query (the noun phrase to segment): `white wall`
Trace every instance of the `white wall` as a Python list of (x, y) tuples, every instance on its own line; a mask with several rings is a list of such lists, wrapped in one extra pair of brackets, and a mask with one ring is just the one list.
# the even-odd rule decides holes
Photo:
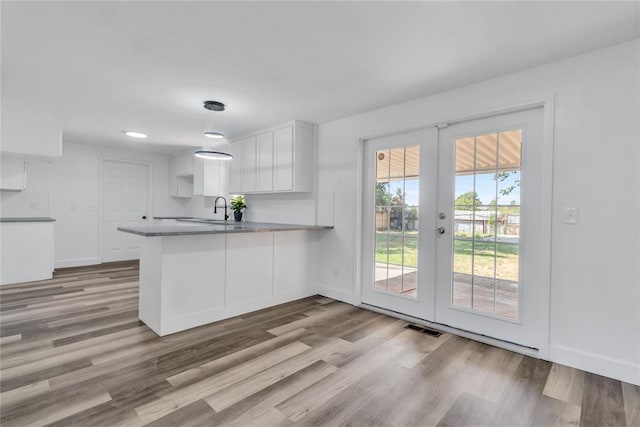
[(184, 215), (184, 208), (174, 199), (170, 197), (168, 192), (169, 174), (169, 163), (167, 157), (145, 153), (112, 149), (90, 145), (65, 143), (62, 157), (46, 161), (27, 160), (27, 190), (20, 192), (0, 192), (1, 198), (0, 216), (4, 217), (19, 216), (50, 216), (56, 219), (55, 226), (55, 267), (64, 267), (99, 263), (100, 255), (98, 228), (99, 208), (98, 192), (99, 180), (99, 158), (104, 157), (117, 160), (147, 162), (151, 164), (152, 178), (150, 185), (152, 201), (150, 216), (159, 216)]
[[(502, 109), (555, 96), (555, 108), (551, 275), (550, 358), (555, 361), (623, 380), (640, 384), (640, 272), (639, 191), (640, 41), (631, 42), (454, 90), (323, 124), (319, 128), (318, 223), (334, 221), (335, 231), (325, 236), (320, 244), (320, 266), (316, 274), (318, 289), (325, 295), (353, 302), (359, 301), (355, 294), (357, 233), (360, 222), (357, 216), (358, 152), (359, 138)], [(579, 207), (579, 225), (564, 225), (561, 218), (563, 207)]]
[[(296, 193), (284, 194), (254, 194), (246, 195), (247, 208), (243, 215), (243, 220), (257, 222), (289, 223), (311, 225), (315, 225), (316, 206), (314, 193)], [(185, 216), (207, 218), (222, 219), (224, 210), (219, 208), (217, 214), (213, 214), (213, 205), (215, 198), (211, 197), (195, 196), (189, 199), (185, 199)], [(233, 221), (233, 211), (229, 208), (229, 219)], [(221, 199), (218, 204), (223, 205)]]
[(14, 88), (3, 81), (2, 112), (2, 120), (0, 146), (3, 152), (50, 157), (60, 157), (62, 150), (62, 121), (59, 116), (34, 113), (27, 100), (21, 103), (6, 101), (11, 97), (14, 101), (20, 97), (10, 95)]

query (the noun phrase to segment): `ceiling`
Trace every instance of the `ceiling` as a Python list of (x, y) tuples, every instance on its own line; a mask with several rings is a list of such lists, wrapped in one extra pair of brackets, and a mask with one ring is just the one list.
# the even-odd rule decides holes
[[(175, 151), (176, 145), (195, 146), (205, 143), (203, 132), (211, 113), (201, 107), (207, 98), (225, 102), (228, 108), (224, 115), (230, 137), (291, 119), (321, 123), (468, 84), (640, 37), (638, 2), (192, 2), (182, 1), (160, 2), (24, 2), (2, 1), (2, 107), (27, 113), (36, 124), (39, 117), (56, 117), (65, 124), (64, 140), (162, 152)], [(135, 142), (122, 134), (124, 129), (147, 132), (149, 139)]]

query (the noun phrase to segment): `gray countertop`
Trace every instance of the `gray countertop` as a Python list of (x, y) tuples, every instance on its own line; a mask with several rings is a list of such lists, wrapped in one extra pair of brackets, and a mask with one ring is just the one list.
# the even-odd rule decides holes
[(19, 223), (26, 222), (53, 222), (57, 221), (53, 218), (47, 217), (7, 217), (3, 218), (0, 218), (0, 222), (9, 222), (14, 223), (21, 222)]
[(132, 227), (119, 227), (117, 230), (146, 237), (176, 236), (189, 235), (216, 234), (258, 232), (289, 231), (302, 230), (325, 230), (332, 229), (332, 226), (322, 226), (249, 222), (240, 222), (191, 218), (180, 218), (173, 224), (163, 224)]

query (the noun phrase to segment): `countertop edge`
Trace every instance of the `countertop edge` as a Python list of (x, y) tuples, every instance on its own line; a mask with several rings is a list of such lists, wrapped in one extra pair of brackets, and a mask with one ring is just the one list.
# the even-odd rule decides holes
[(117, 227), (118, 231), (124, 232), (145, 237), (167, 237), (174, 236), (197, 235), (220, 234), (252, 233), (259, 232), (275, 232), (298, 231), (330, 230), (334, 228), (333, 226), (307, 226), (302, 225), (298, 226), (289, 226), (283, 227), (246, 229), (234, 230), (233, 229), (227, 230), (214, 229), (210, 230), (196, 230), (190, 231), (187, 229), (179, 231), (149, 232), (141, 231), (124, 227)]
[(0, 218), (0, 223), (19, 223), (40, 222), (55, 222), (56, 220), (50, 217), (8, 217), (4, 218)]

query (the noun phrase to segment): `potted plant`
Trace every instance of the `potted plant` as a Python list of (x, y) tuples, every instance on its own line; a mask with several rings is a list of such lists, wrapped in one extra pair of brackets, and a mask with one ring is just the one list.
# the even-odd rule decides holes
[(239, 195), (235, 196), (231, 199), (231, 208), (234, 212), (234, 217), (235, 221), (242, 221), (243, 211), (247, 206), (245, 202), (245, 195)]

